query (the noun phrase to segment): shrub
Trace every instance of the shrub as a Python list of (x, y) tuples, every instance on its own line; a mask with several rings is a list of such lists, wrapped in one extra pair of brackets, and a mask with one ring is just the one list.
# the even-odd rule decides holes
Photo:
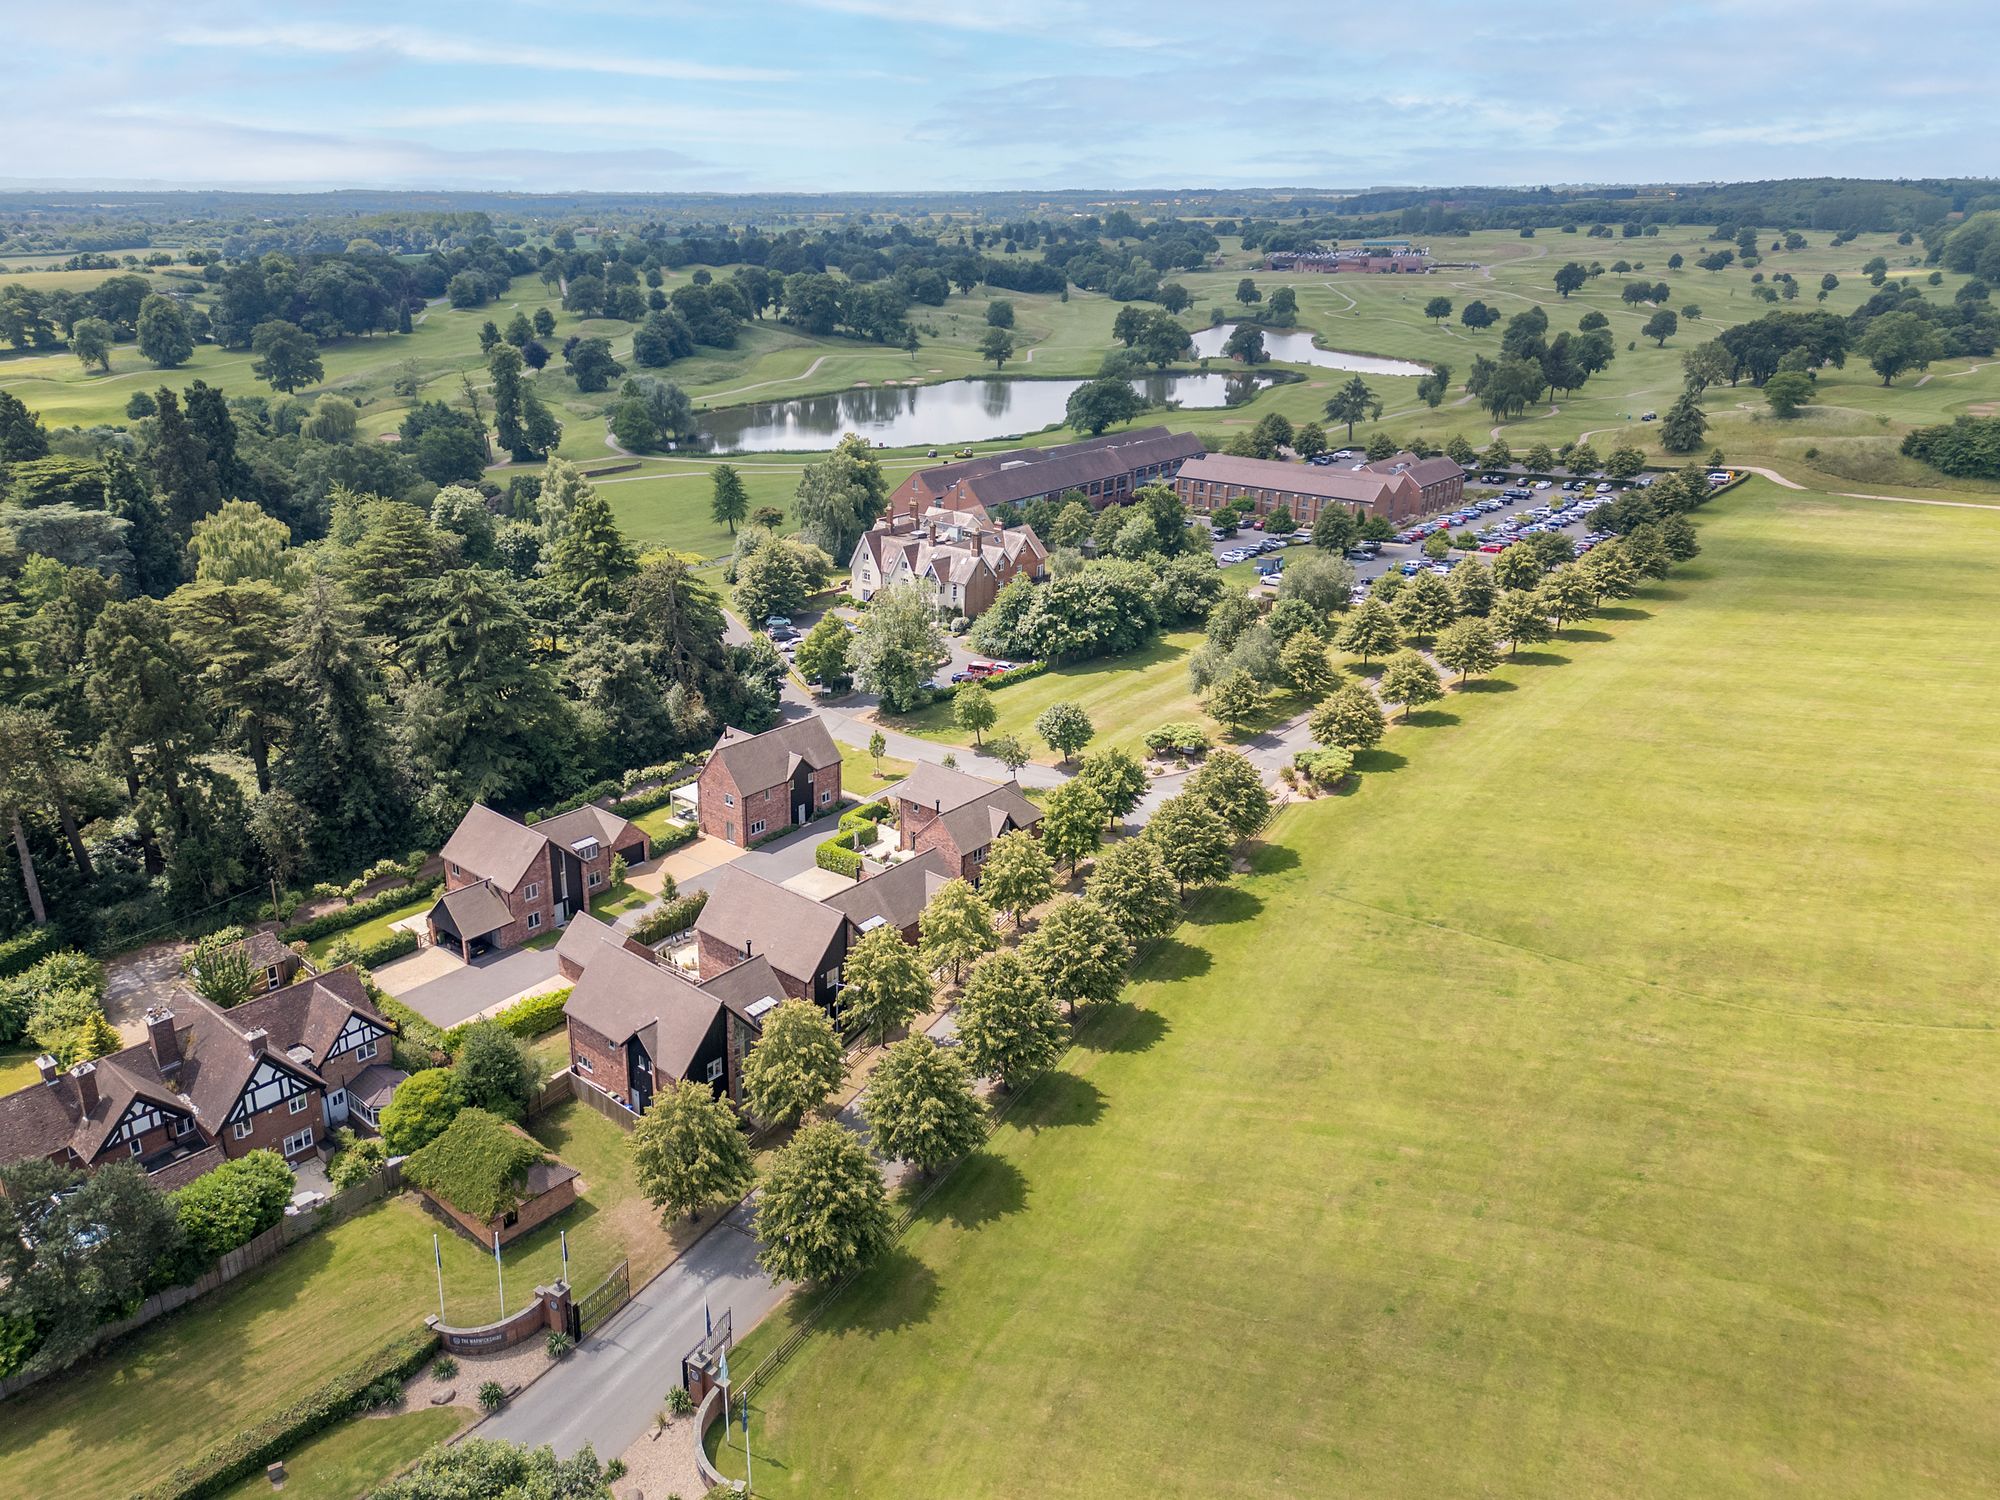
[(528, 996), (497, 1012), (493, 1019), (514, 1036), (523, 1040), (534, 1040), (564, 1025), (564, 1007), (571, 994), (571, 987), (563, 987), (541, 994)]
[(365, 967), (372, 968), (415, 952), (419, 946), (417, 934), (406, 930), (393, 933), (382, 939), (372, 943), (354, 946), (354, 961)]
[(489, 1414), (496, 1411), (506, 1403), (506, 1392), (498, 1381), (489, 1379), (481, 1384), (478, 1390), (477, 1398), (482, 1409)]
[(434, 1063), (452, 1050), (447, 1034), (433, 1023), (396, 998), (370, 987), (370, 997), (377, 1010), (394, 1023), (401, 1038), (415, 1048), (430, 1054), (428, 1061)]
[(609, 1484), (625, 1477), (628, 1471), (627, 1466), (622, 1458), (615, 1457), (604, 1464), (602, 1473), (604, 1481)]
[(464, 1106), (464, 1096), (457, 1080), (448, 1069), (436, 1068), (417, 1073), (400, 1085), (381, 1115), (381, 1131), (384, 1144), (393, 1155), (406, 1155), (421, 1149), (442, 1134)]
[(430, 1374), (439, 1381), (452, 1379), (458, 1374), (460, 1366), (455, 1357), (448, 1353), (442, 1353), (431, 1363)]
[(437, 890), (442, 884), (442, 875), (403, 886), (393, 887), (365, 900), (356, 901), (340, 910), (311, 918), (281, 930), (278, 936), (282, 942), (313, 941), (393, 911)]
[(344, 1129), (335, 1133), (335, 1151), (328, 1164), (328, 1177), (336, 1189), (345, 1189), (365, 1181), (380, 1171), (387, 1159), (387, 1148), (379, 1138), (357, 1138), (353, 1131)]
[[(88, 1019), (88, 1012), (100, 1011), (105, 982), (103, 966), (82, 952), (73, 949), (49, 953), (12, 978), (0, 981), (0, 1043), (16, 1041), (27, 1031), (38, 1008), (53, 1020), (57, 1010), (72, 1010), (75, 1022)], [(59, 995), (76, 998), (50, 1004), (44, 1003)]]
[(649, 945), (692, 928), (707, 900), (706, 891), (677, 898), (646, 914), (634, 925), (633, 936), (638, 942)]
[(295, 1175), (276, 1152), (261, 1148), (223, 1164), (197, 1178), (172, 1196), (176, 1218), (193, 1251), (209, 1262), (242, 1245), (279, 1222), (295, 1188)]
[(403, 1381), (394, 1375), (387, 1375), (365, 1387), (361, 1395), (359, 1404), (365, 1409), (377, 1409), (395, 1404), (401, 1399), (403, 1392)]
[(863, 860), (859, 853), (841, 843), (840, 839), (850, 835), (842, 835), (821, 843), (816, 850), (815, 862), (818, 867), (851, 879), (859, 879), (863, 866)]
[(1171, 755), (1200, 756), (1210, 748), (1211, 742), (1206, 729), (1198, 723), (1187, 721), (1174, 721), (1159, 726), (1145, 735), (1144, 742), (1148, 751), (1157, 758)]
[(0, 943), (0, 976), (9, 976), (17, 974), (55, 951), (61, 942), (60, 932), (47, 927), (20, 934)]
[(545, 1342), (546, 1350), (552, 1359), (560, 1360), (566, 1358), (574, 1346), (573, 1341), (567, 1333), (561, 1330), (549, 1330)]
[(684, 1416), (692, 1414), (695, 1409), (696, 1404), (690, 1392), (682, 1385), (674, 1385), (666, 1394), (666, 1405), (669, 1412), (676, 1416)]

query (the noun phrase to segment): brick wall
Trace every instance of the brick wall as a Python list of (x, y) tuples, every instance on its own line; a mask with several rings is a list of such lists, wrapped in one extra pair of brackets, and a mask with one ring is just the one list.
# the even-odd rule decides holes
[(572, 1066), (581, 1078), (600, 1089), (622, 1099), (630, 1099), (632, 1095), (626, 1062), (626, 1049), (573, 1018), (568, 1018), (568, 1034)]
[(742, 831), (745, 825), (740, 806), (725, 806), (725, 798), (736, 799), (739, 790), (718, 759), (712, 758), (698, 779), (698, 823), (703, 834), (740, 845), (746, 842)]
[(252, 1115), (249, 1120), (250, 1134), (240, 1139), (233, 1123), (219, 1127), (218, 1136), (225, 1155), (232, 1159), (239, 1158), (256, 1149), (270, 1149), (283, 1155), (283, 1143), (286, 1137), (309, 1128), (313, 1131), (313, 1147), (293, 1154), (288, 1160), (304, 1160), (325, 1143), (330, 1133), (325, 1121), (324, 1096), (321, 1090), (314, 1087), (299, 1097), (305, 1101), (303, 1108), (293, 1114), (291, 1105), (298, 1100), (290, 1100)]

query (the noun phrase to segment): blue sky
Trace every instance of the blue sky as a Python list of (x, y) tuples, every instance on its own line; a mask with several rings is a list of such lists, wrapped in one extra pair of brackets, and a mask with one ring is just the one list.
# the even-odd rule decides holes
[(1332, 6), (1057, 0), (483, 0), (477, 4), (78, 0), (23, 1), (6, 22), (14, 56), (0, 110), (0, 181), (229, 186), (679, 190), (965, 189), (1262, 184), (1329, 186), (1969, 174), (2000, 171), (2000, 8), (1990, 0), (1913, 0), (1890, 7), (1788, 0), (1716, 0), (1644, 6), (1548, 0), (1530, 7), (1434, 0)]

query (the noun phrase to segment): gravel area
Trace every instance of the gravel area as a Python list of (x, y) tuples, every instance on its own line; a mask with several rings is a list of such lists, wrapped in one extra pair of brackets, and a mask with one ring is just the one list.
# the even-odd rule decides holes
[(479, 1356), (458, 1356), (459, 1370), (447, 1380), (438, 1380), (429, 1366), (407, 1383), (402, 1404), (379, 1413), (385, 1416), (399, 1411), (420, 1409), (433, 1405), (433, 1397), (443, 1391), (453, 1392), (448, 1404), (478, 1411), (478, 1391), (486, 1380), (496, 1380), (512, 1394), (544, 1371), (551, 1363), (542, 1339), (538, 1337), (501, 1353)]
[(693, 1416), (672, 1419), (664, 1428), (655, 1427), (632, 1444), (622, 1455), (627, 1468), (627, 1474), (612, 1485), (614, 1500), (699, 1500), (708, 1492), (695, 1463), (697, 1438)]

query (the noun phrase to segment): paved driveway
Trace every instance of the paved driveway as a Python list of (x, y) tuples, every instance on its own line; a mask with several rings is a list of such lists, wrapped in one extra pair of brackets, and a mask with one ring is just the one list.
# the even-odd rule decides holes
[(397, 997), (435, 1024), (446, 1028), (461, 1023), (490, 1007), (551, 981), (559, 971), (553, 947), (541, 949), (518, 948), (482, 957), (471, 964), (458, 964), (453, 972), (414, 987)]

